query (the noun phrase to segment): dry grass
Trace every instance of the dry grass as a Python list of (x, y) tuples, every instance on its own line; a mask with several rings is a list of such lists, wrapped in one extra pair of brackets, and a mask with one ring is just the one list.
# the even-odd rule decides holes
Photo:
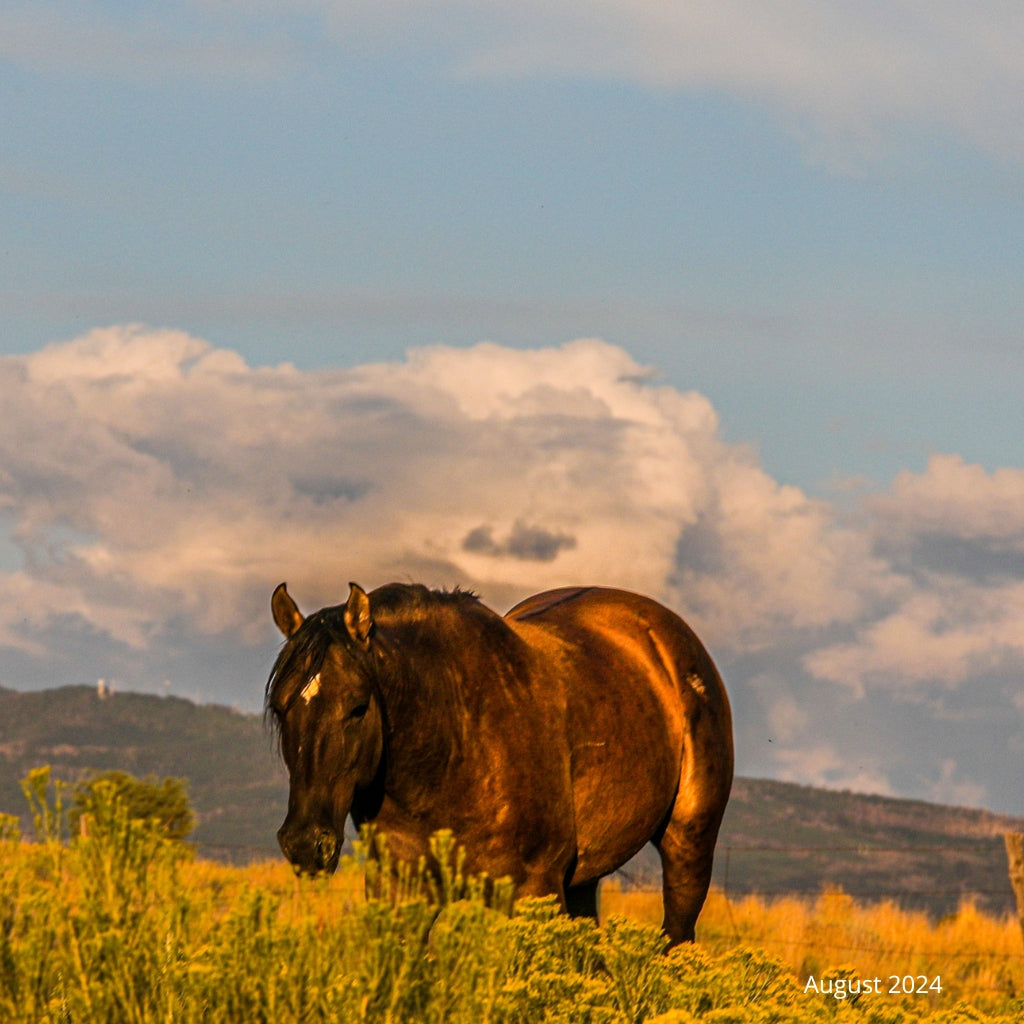
[[(887, 903), (864, 907), (843, 893), (827, 893), (815, 900), (730, 900), (712, 893), (698, 929), (699, 942), (663, 956), (665, 941), (656, 928), (662, 914), (658, 895), (607, 888), (602, 897), (605, 927), (559, 915), (554, 900), (520, 902), (513, 917), (484, 904), (482, 881), (463, 877), (451, 833), (437, 833), (430, 844), (441, 878), (405, 877), (395, 889), (386, 864), (372, 866), (370, 892), (382, 890), (381, 898), (363, 898), (363, 868), (351, 860), (331, 879), (299, 881), (280, 860), (238, 868), (194, 860), (184, 845), (166, 840), (154, 822), (135, 818), (113, 790), (102, 792), (89, 832), (65, 844), (59, 830), (59, 801), (48, 796), (48, 771), (33, 777), (40, 843), (22, 843), (12, 826), (0, 830), (0, 1021), (16, 1024), (215, 1024), (245, 1020), (298, 1024), (358, 1021), (373, 1024), (506, 1024), (543, 1019), (548, 1024), (693, 1024), (698, 1020), (752, 1024), (827, 1024), (852, 1013), (867, 1024), (946, 1024), (970, 1020), (1018, 1024), (1023, 1017), (1021, 939), (1015, 921), (990, 919), (969, 906), (937, 924)], [(942, 978), (942, 994), (869, 998), (854, 1006), (852, 980), (920, 975)], [(843, 987), (809, 993), (804, 981), (812, 972)]]
[(323, 923), (338, 915), (349, 913), (366, 901), (363, 871), (355, 864), (347, 860), (336, 874), (313, 881), (298, 879), (289, 864), (282, 859), (251, 863), (244, 868), (198, 859), (181, 866), (180, 881), (190, 892), (207, 894), (213, 907), (228, 913), (249, 893), (257, 891), (273, 894), (277, 902), (278, 916), (282, 923), (292, 925), (311, 920)]
[[(1024, 944), (1019, 923), (1009, 915), (997, 919), (979, 912), (971, 903), (963, 903), (957, 913), (934, 922), (926, 914), (902, 910), (891, 901), (863, 905), (840, 891), (825, 892), (815, 899), (781, 898), (768, 900), (753, 896), (733, 900), (714, 890), (709, 897), (697, 927), (698, 943), (716, 953), (739, 947), (756, 947), (783, 961), (801, 984), (811, 975), (818, 977), (840, 966), (863, 978), (880, 977), (885, 984), (891, 976), (941, 976), (943, 987), (954, 997), (981, 1001), (1024, 993)], [(661, 893), (646, 891), (624, 891), (613, 883), (603, 886), (601, 897), (602, 916), (623, 915), (643, 923), (660, 924), (662, 912)]]

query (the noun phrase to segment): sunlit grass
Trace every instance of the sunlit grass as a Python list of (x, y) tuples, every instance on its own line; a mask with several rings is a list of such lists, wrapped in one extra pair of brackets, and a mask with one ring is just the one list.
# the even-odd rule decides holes
[(207, 893), (212, 913), (231, 910), (246, 894), (256, 890), (274, 895), (281, 919), (292, 923), (311, 917), (325, 921), (339, 914), (350, 913), (365, 900), (364, 871), (353, 858), (344, 858), (335, 874), (312, 881), (298, 878), (287, 862), (279, 858), (274, 860), (259, 861), (242, 867), (200, 859), (188, 860), (180, 868), (180, 884), (189, 891)]
[[(912, 975), (940, 976), (949, 997), (991, 1003), (1024, 992), (1024, 943), (1019, 922), (1009, 914), (998, 918), (983, 914), (967, 901), (954, 913), (934, 923), (926, 913), (903, 910), (891, 901), (861, 905), (842, 891), (827, 891), (815, 899), (743, 897), (731, 900), (713, 889), (698, 922), (697, 941), (707, 949), (721, 953), (739, 947), (758, 947), (785, 963), (798, 981), (820, 976), (839, 964), (866, 978)], [(614, 883), (606, 883), (601, 894), (602, 914), (623, 914), (637, 921), (655, 925), (661, 922), (662, 906), (660, 892), (623, 890)]]
[[(431, 901), (421, 880), (409, 876), (396, 900), (386, 870), (370, 897), (364, 896), (362, 868), (351, 860), (330, 880), (297, 879), (283, 861), (233, 867), (196, 860), (184, 844), (167, 839), (102, 793), (88, 832), (68, 842), (53, 828), (42, 843), (23, 843), (10, 828), (0, 838), (0, 1022), (6, 1024), (177, 1024), (377, 1022), (387, 1024), (692, 1024), (696, 1021), (810, 1024), (854, 1016), (868, 1024), (946, 1024), (980, 1019), (1006, 1024), (1022, 1020), (1020, 935), (1014, 922), (992, 920), (968, 907), (938, 925), (886, 903), (868, 908), (837, 892), (812, 901), (709, 898), (696, 943), (665, 954), (657, 896), (605, 887), (601, 927), (558, 914), (553, 901), (522, 901), (511, 916), (500, 885), (493, 887), (502, 910), (486, 905), (480, 881), (463, 877), (449, 836), (435, 836), (433, 853), (443, 868)], [(943, 993), (843, 1001), (804, 989), (809, 971), (820, 976), (942, 974)]]

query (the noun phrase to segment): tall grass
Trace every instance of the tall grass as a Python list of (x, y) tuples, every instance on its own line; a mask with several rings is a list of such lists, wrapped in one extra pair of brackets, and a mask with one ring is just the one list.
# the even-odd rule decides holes
[[(707, 949), (719, 952), (752, 945), (783, 961), (798, 982), (832, 973), (839, 967), (862, 978), (915, 976), (940, 977), (946, 1002), (968, 999), (980, 1005), (999, 1006), (1024, 993), (1024, 947), (1020, 924), (1010, 914), (998, 919), (981, 913), (971, 902), (963, 902), (957, 912), (934, 923), (926, 914), (902, 910), (892, 901), (861, 905), (842, 891), (826, 891), (815, 899), (745, 897), (731, 901), (719, 891), (711, 891), (698, 924), (697, 939)], [(662, 905), (659, 892), (624, 891), (614, 884), (606, 884), (601, 896), (604, 914), (623, 914), (639, 922), (654, 924), (661, 921)]]
[[(67, 840), (61, 831), (55, 793), (42, 775), (33, 780), (41, 842), (23, 843), (9, 823), (0, 823), (0, 1022), (81, 1022), (85, 1024), (264, 1022), (415, 1022), (419, 1024), (564, 1024), (806, 1022), (855, 1018), (872, 1024), (977, 1019), (1016, 1022), (1022, 1006), (1002, 992), (979, 1004), (994, 1016), (972, 1018), (954, 1004), (961, 994), (843, 1000), (807, 993), (776, 940), (785, 921), (800, 921), (802, 940), (833, 933), (864, 942), (853, 903), (776, 911), (750, 901), (728, 906), (717, 896), (709, 905), (701, 943), (664, 954), (665, 941), (655, 927), (615, 914), (601, 927), (559, 915), (551, 901), (526, 901), (497, 909), (507, 891), (464, 876), (449, 837), (435, 837), (435, 853), (447, 868), (436, 882), (407, 876), (396, 894), (385, 870), (363, 895), (361, 866), (351, 861), (330, 881), (299, 881), (281, 864), (234, 868), (195, 861), (183, 844), (166, 840), (147, 822), (132, 819), (113, 794), (100, 794), (86, 834)], [(898, 943), (900, 924), (890, 910), (893, 955), (910, 955)], [(988, 932), (977, 931), (977, 955), (990, 952)], [(934, 940), (921, 932), (907, 940), (916, 951)]]

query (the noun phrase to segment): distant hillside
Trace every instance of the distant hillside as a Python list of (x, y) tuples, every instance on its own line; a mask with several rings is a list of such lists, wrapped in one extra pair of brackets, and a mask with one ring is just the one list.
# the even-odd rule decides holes
[(93, 687), (67, 687), (39, 692), (18, 692), (0, 689), (0, 810), (25, 817), (26, 805), (18, 783), (31, 768), (48, 763), (56, 776), (72, 783), (92, 771), (119, 769), (140, 776), (185, 777), (198, 822), (193, 838), (200, 843), (222, 845), (239, 856), (275, 856), (275, 832), (283, 819), (287, 802), (287, 778), (261, 717), (214, 705), (198, 705), (182, 699), (118, 692), (101, 699)]
[[(740, 777), (735, 782), (716, 857), (715, 883), (735, 894), (819, 893), (824, 886), (837, 886), (867, 901), (892, 897), (903, 905), (942, 914), (952, 911), (965, 894), (990, 911), (1013, 909), (1001, 834), (1006, 831), (1024, 832), (1024, 820), (973, 810)], [(241, 859), (279, 856), (274, 835), (284, 817), (287, 800), (287, 778), (260, 717), (213, 705), (198, 705), (180, 699), (119, 692), (102, 700), (94, 688), (71, 687), (28, 694), (0, 689), (0, 811), (25, 816), (25, 804), (18, 783), (31, 768), (50, 763), (58, 777), (72, 782), (91, 771), (116, 768), (140, 775), (186, 777), (199, 824), (193, 837), (203, 854)], [(629, 864), (621, 877), (629, 884), (654, 884), (660, 872), (656, 853), (649, 847)]]
[[(980, 908), (997, 913), (1014, 911), (1015, 905), (1007, 873), (1003, 832), (1024, 832), (1024, 819), (997, 815), (990, 812), (764, 780), (736, 778), (720, 835), (713, 882), (733, 894), (818, 894), (826, 887), (837, 887), (863, 901), (893, 899), (905, 908), (926, 910), (937, 915), (953, 912), (964, 898), (971, 898)], [(656, 877), (659, 871), (657, 854), (648, 848), (628, 866), (629, 878), (643, 885)]]

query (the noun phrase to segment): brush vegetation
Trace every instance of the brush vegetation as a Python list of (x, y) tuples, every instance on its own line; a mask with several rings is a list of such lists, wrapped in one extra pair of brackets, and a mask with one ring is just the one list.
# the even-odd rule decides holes
[[(64, 834), (64, 799), (44, 768), (25, 779), (38, 841), (23, 842), (15, 818), (0, 820), (0, 1020), (7, 1022), (169, 1022), (402, 1022), (595, 1024), (862, 1021), (877, 1024), (987, 1020), (1008, 1024), (1023, 1014), (1020, 932), (968, 909), (938, 925), (889, 905), (866, 909), (837, 893), (813, 902), (710, 899), (696, 945), (665, 952), (663, 936), (645, 919), (660, 912), (645, 896), (610, 890), (605, 894), (603, 927), (558, 915), (551, 901), (523, 901), (511, 908), (508, 887), (464, 877), (449, 835), (435, 836), (434, 851), (444, 868), (438, 880), (406, 875), (399, 886), (383, 885), (388, 873), (350, 858), (330, 880), (299, 880), (281, 863), (234, 867), (195, 860), (188, 845), (168, 837), (158, 818), (134, 818), (123, 787), (100, 779), (92, 787), (86, 828), (69, 840)], [(853, 980), (858, 974), (942, 976), (942, 992), (838, 998), (806, 991), (807, 975)], [(363, 874), (368, 868), (371, 897), (364, 896)]]

